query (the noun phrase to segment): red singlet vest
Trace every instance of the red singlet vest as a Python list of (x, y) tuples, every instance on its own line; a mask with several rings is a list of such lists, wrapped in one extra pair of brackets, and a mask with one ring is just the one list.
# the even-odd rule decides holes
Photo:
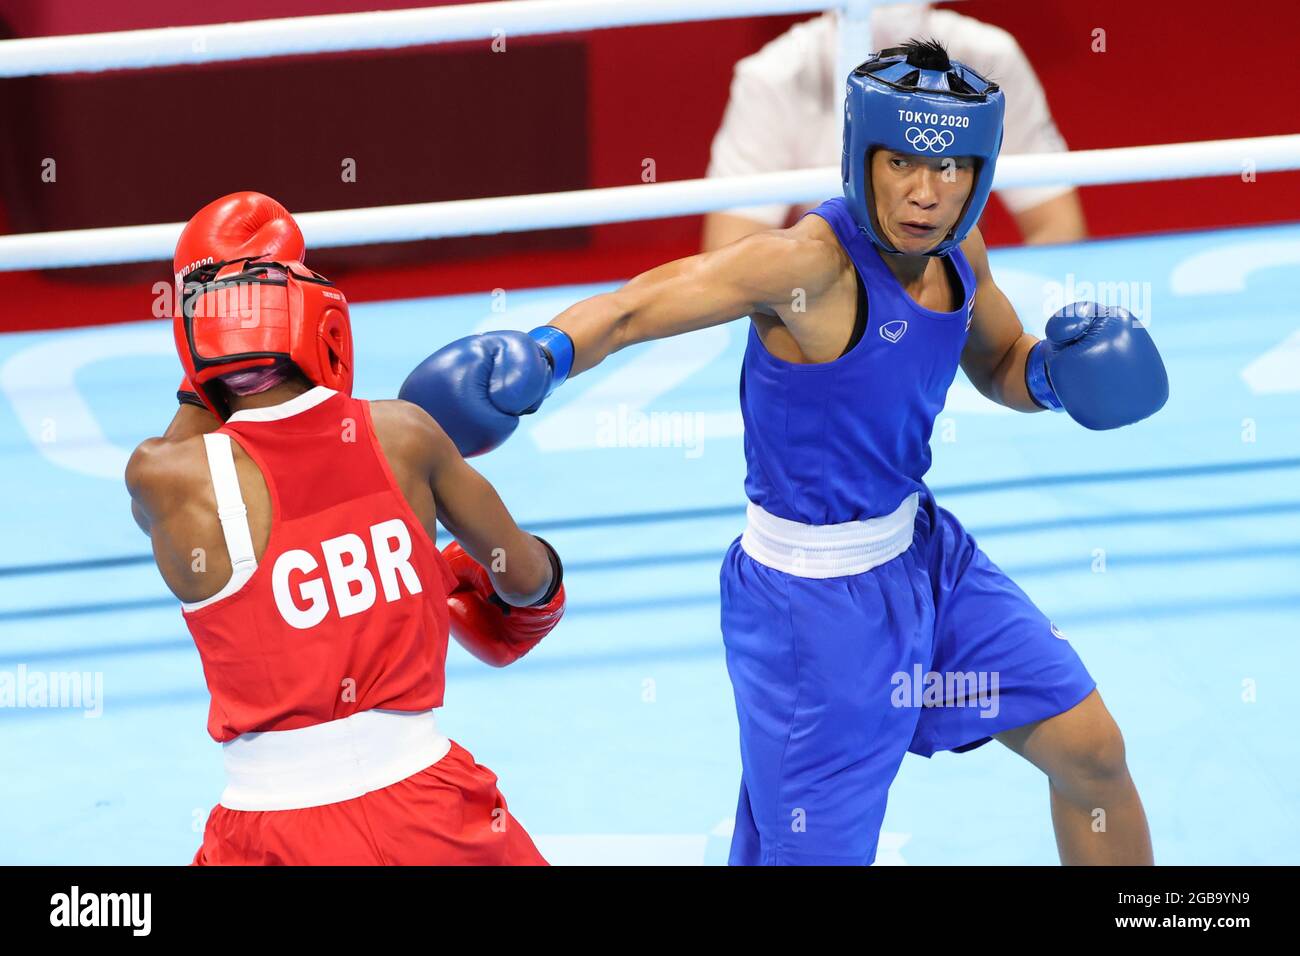
[(296, 729), (372, 709), (423, 711), (443, 705), (448, 630), (447, 594), (454, 585), (453, 575), (399, 489), (375, 434), (368, 402), (318, 387), (280, 406), (237, 413), (219, 430), (237, 442), (257, 464), (267, 485), (273, 510), (268, 545), (251, 577), (237, 591), (183, 614), (200, 654), (211, 701), (207, 730), (215, 740), (225, 742), (245, 733)]

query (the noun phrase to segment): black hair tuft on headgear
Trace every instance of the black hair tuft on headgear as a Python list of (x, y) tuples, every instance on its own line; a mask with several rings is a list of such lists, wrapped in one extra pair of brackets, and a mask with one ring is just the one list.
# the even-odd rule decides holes
[(912, 38), (896, 49), (906, 56), (907, 63), (919, 69), (941, 71), (946, 72), (951, 69), (951, 62), (947, 50), (938, 40), (933, 38), (926, 40)]

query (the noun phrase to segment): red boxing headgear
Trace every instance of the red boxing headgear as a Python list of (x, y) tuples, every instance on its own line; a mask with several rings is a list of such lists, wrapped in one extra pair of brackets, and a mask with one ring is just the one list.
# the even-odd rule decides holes
[(187, 278), (174, 321), (174, 335), (181, 362), (189, 381), (206, 406), (223, 419), (230, 415), (223, 393), (210, 384), (221, 375), (270, 365), (288, 359), (312, 382), (350, 395), (353, 381), (353, 349), (348, 305), (344, 296), (331, 282), (298, 262), (281, 263), (264, 259), (244, 259), (197, 268)]

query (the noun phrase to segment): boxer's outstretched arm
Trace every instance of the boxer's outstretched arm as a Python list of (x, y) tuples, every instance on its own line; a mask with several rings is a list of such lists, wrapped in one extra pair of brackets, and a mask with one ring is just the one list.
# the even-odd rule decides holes
[(770, 314), (789, 324), (796, 287), (811, 301), (831, 285), (842, 269), (841, 258), (830, 246), (797, 226), (791, 229), (758, 232), (717, 250), (677, 260), (641, 274), (616, 291), (591, 297), (565, 310), (550, 323), (569, 335), (575, 348), (571, 375), (594, 367), (611, 354), (631, 345), (713, 326), (756, 313)]
[(567, 309), (549, 325), (528, 332), (500, 331), (467, 336), (442, 347), (419, 364), (404, 381), (398, 396), (428, 411), (466, 457), (486, 453), (504, 442), (517, 428), (521, 417), (537, 411), (547, 397), (571, 375), (592, 368), (612, 353), (633, 344), (714, 326), (749, 315), (768, 315), (797, 331), (816, 301), (852, 266), (825, 222), (810, 215), (790, 229), (759, 232), (718, 250), (679, 260), (644, 273), (614, 292), (592, 297)]

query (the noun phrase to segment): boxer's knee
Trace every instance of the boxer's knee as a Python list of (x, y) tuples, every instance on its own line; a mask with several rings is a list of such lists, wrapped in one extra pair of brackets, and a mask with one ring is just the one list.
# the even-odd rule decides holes
[(1109, 716), (1103, 721), (1099, 721), (1080, 732), (1073, 733), (1064, 741), (1055, 755), (1048, 775), (1053, 788), (1062, 795), (1072, 799), (1097, 799), (1121, 786), (1127, 786), (1129, 779), (1124, 741), (1117, 724)]

